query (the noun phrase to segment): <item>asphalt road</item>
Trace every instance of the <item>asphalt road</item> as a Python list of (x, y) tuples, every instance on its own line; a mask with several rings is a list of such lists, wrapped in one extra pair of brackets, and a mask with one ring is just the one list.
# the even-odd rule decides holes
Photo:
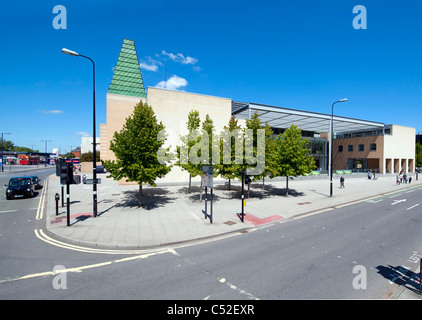
[[(261, 226), (250, 232), (199, 244), (172, 248), (162, 251), (146, 251), (131, 255), (109, 255), (75, 251), (50, 245), (34, 236), (34, 229), (43, 227), (44, 221), (34, 220), (36, 203), (27, 202), (27, 208), (10, 211), (0, 208), (0, 299), (150, 299), (165, 300), (186, 299), (190, 300), (309, 299), (386, 299), (413, 274), (417, 267), (422, 251), (422, 214), (421, 187), (391, 195), (302, 218)], [(59, 265), (66, 269), (67, 273), (53, 273)], [(17, 206), (21, 206), (20, 200), (11, 202)], [(413, 284), (409, 289), (418, 290)]]

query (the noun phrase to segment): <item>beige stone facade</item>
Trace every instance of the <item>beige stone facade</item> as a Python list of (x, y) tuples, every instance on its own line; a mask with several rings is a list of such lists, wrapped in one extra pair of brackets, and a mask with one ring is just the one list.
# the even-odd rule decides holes
[[(184, 135), (187, 131), (186, 126), (188, 115), (191, 110), (195, 110), (199, 111), (201, 122), (205, 120), (207, 113), (214, 122), (216, 133), (220, 133), (225, 125), (227, 125), (231, 116), (231, 99), (178, 91), (174, 91), (149, 87), (146, 99), (113, 94), (107, 94), (107, 124), (101, 124), (100, 128), (101, 138), (101, 156), (102, 160), (115, 160), (114, 154), (109, 149), (110, 142), (115, 131), (119, 132), (122, 128), (126, 118), (132, 114), (135, 105), (141, 100), (151, 106), (153, 109), (158, 121), (160, 121), (165, 125), (167, 136), (166, 147), (171, 146), (174, 152), (176, 145), (180, 145), (180, 135)], [(173, 183), (188, 182), (189, 176), (187, 172), (183, 171), (178, 167), (173, 167), (172, 171), (163, 178), (157, 180), (157, 183)], [(123, 184), (126, 182), (122, 181), (119, 183)], [(199, 177), (192, 181), (199, 180)]]

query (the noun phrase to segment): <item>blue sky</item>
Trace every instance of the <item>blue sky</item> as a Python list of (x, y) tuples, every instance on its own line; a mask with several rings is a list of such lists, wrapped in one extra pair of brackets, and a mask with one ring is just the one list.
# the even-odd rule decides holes
[[(97, 136), (99, 136), (99, 125), (106, 122), (106, 97), (123, 38), (134, 40), (137, 48), (145, 86), (158, 86), (165, 76), (165, 62), (167, 58), (168, 88), (228, 98), (245, 102), (252, 102), (324, 113), (331, 113), (331, 103), (346, 96), (349, 102), (336, 105), (335, 115), (414, 127), (421, 133), (422, 101), (422, 3), (418, 1), (364, 1), (360, 0), (282, 1), (168, 1), (164, 0), (144, 1), (92, 1), (64, 0), (22, 1), (0, 1), (1, 54), (2, 60), (0, 83), (0, 131), (13, 133), (4, 137), (20, 146), (32, 147), (44, 151), (45, 143), (40, 140), (49, 140), (48, 149), (60, 147), (62, 152), (81, 144), (81, 135), (92, 135), (92, 67), (88, 60), (62, 54), (61, 49), (65, 47), (90, 57), (96, 62), (96, 90)], [(357, 14), (352, 11), (356, 5), (364, 5), (367, 11), (367, 29), (354, 30), (352, 23)], [(52, 20), (58, 15), (52, 12), (56, 4), (66, 7), (67, 29), (54, 29)]]

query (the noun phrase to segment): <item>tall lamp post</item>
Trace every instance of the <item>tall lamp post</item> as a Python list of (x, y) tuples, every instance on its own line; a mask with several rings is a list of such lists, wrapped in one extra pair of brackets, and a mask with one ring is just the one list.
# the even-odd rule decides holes
[(1, 161), (2, 159), (1, 171), (4, 172), (4, 165), (3, 150), (3, 141), (4, 143), (3, 135), (6, 134), (12, 134), (10, 133), (1, 133), (2, 137), (2, 141), (1, 143), (2, 145), (1, 149), (2, 147), (1, 152)]
[(332, 180), (333, 172), (332, 168), (333, 152), (333, 142), (332, 144), (333, 136), (333, 109), (335, 104), (338, 103), (342, 102), (346, 102), (348, 100), (345, 98), (343, 99), (342, 99), (333, 103), (332, 106), (331, 118), (330, 123), (330, 129), (329, 146), (330, 150), (329, 157), (329, 164), (330, 184), (330, 197), (332, 197), (333, 193), (333, 185)]
[(47, 167), (47, 143), (52, 141), (50, 140), (42, 140), (40, 141), (45, 142), (45, 157), (46, 155), (45, 163), (45, 167)]
[(94, 61), (90, 58), (86, 56), (80, 54), (74, 51), (64, 48), (62, 50), (63, 53), (73, 56), (77, 56), (85, 58), (91, 61), (93, 66), (93, 216), (96, 217), (97, 215), (97, 185), (96, 164), (96, 126), (95, 103), (95, 65)]

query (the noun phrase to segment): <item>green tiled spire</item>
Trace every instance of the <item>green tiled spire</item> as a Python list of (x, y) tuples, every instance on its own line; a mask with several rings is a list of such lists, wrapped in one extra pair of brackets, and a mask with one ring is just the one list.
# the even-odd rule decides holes
[(119, 56), (108, 92), (110, 93), (138, 97), (146, 97), (146, 95), (139, 63), (135, 45), (133, 40), (124, 39)]

